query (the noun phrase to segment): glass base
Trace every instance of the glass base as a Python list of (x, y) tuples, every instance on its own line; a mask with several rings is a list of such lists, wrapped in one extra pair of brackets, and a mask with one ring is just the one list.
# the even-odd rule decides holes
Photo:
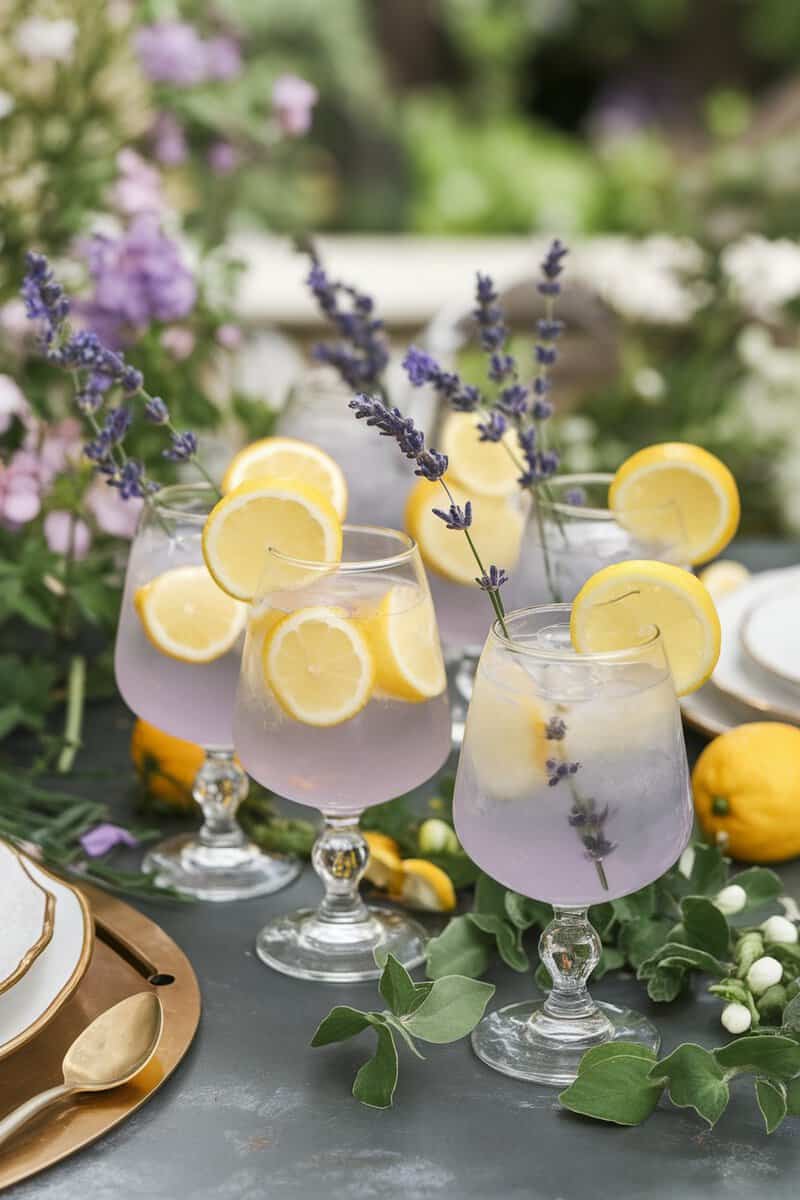
[(497, 1071), (519, 1079), (562, 1087), (569, 1085), (577, 1076), (579, 1063), (584, 1053), (595, 1046), (614, 1040), (636, 1041), (658, 1052), (661, 1040), (660, 1033), (650, 1020), (638, 1012), (606, 1003), (595, 1002), (597, 1013), (587, 1018), (569, 1020), (552, 1018), (543, 1011), (543, 1000), (510, 1005), (491, 1013), (480, 1022), (471, 1035), (472, 1048), (482, 1061)]
[(409, 970), (424, 962), (427, 933), (418, 922), (400, 912), (369, 906), (367, 920), (348, 924), (321, 920), (316, 910), (303, 910), (272, 919), (260, 932), (256, 941), (257, 954), (265, 964), (286, 975), (314, 981), (348, 983), (377, 979), (383, 971), (375, 962), (374, 952), (378, 947), (392, 954)]
[(291, 856), (270, 855), (263, 853), (253, 844), (247, 841), (231, 847), (213, 848), (202, 843), (195, 834), (183, 834), (161, 842), (148, 852), (141, 868), (154, 873), (159, 883), (201, 900), (224, 902), (270, 894), (284, 888), (300, 874), (303, 864)]

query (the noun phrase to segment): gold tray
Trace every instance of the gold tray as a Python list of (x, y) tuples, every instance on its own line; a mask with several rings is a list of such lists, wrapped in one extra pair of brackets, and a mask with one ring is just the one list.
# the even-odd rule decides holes
[(191, 1044), (199, 1022), (201, 1003), (197, 979), (187, 957), (159, 926), (123, 902), (90, 885), (81, 885), (79, 890), (88, 898), (95, 924), (95, 943), (89, 968), (75, 992), (37, 1037), (4, 1060), (0, 1072), (0, 1119), (31, 1096), (61, 1082), (61, 1061), (72, 1040), (96, 1015), (130, 994), (151, 989), (157, 991), (164, 1011), (163, 1035), (155, 1058), (132, 1082), (108, 1092), (79, 1096), (55, 1105), (25, 1127), (0, 1154), (0, 1190), (20, 1181), (84, 1147), (130, 1115), (150, 1097), (178, 1065)]

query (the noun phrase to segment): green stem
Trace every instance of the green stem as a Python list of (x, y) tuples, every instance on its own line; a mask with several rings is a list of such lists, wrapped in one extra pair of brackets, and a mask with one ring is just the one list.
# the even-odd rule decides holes
[(64, 736), (64, 746), (58, 760), (57, 769), (59, 773), (66, 774), (71, 770), (76, 753), (81, 744), (85, 694), (86, 668), (86, 659), (81, 655), (74, 655), (71, 660), (68, 683), (68, 692)]
[[(498, 621), (506, 638), (510, 636), (504, 620), (505, 612), (502, 600), (497, 590), (487, 589), (487, 593)], [(466, 539), (482, 577), (487, 575), (486, 568), (474, 543), (468, 529), (464, 528), (464, 532)], [(439, 482), (443, 488), (450, 504), (455, 506), (455, 501), (444, 479), (440, 478)]]

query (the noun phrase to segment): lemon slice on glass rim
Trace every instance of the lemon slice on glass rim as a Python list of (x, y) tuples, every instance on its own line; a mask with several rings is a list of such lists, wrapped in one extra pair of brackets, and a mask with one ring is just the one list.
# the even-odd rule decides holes
[(342, 527), (335, 510), (321, 493), (301, 482), (263, 479), (242, 483), (219, 501), (206, 519), (202, 539), (203, 556), (209, 571), (220, 588), (238, 600), (251, 601), (259, 590), (263, 592), (296, 589), (322, 574), (317, 566), (304, 567), (266, 553), (271, 548), (309, 564), (336, 564), (342, 557)]
[(286, 616), (276, 624), (265, 640), (262, 660), (265, 679), (281, 708), (292, 718), (308, 725), (323, 727), (338, 725), (355, 717), (367, 704), (372, 696), (375, 678), (375, 662), (366, 639), (355, 623), (343, 615), (340, 609), (320, 605), (299, 609)]
[(156, 649), (167, 656), (188, 663), (207, 663), (221, 657), (232, 649), (244, 627), (246, 619), (246, 606), (221, 591), (203, 564), (172, 568), (137, 589), (133, 602), (147, 636)]
[(330, 503), (340, 521), (345, 519), (347, 509), (348, 493), (345, 476), (337, 462), (318, 446), (298, 439), (277, 436), (260, 439), (246, 446), (235, 455), (228, 467), (222, 482), (222, 491), (226, 494), (247, 481), (266, 478), (274, 480), (298, 480), (322, 494)]
[(721, 553), (736, 533), (740, 516), (740, 501), (737, 485), (731, 472), (720, 459), (700, 447), (686, 443), (663, 443), (647, 447), (634, 454), (619, 467), (609, 488), (609, 506), (622, 526), (644, 541), (652, 540), (675, 543), (687, 562), (693, 565), (705, 562)]
[(610, 565), (590, 577), (573, 601), (570, 625), (571, 642), (579, 653), (600, 653), (626, 650), (642, 644), (656, 626), (660, 634), (678, 696), (697, 690), (710, 677), (719, 656), (721, 641), (720, 622), (712, 599), (706, 587), (689, 572), (671, 564), (646, 560), (633, 560)]

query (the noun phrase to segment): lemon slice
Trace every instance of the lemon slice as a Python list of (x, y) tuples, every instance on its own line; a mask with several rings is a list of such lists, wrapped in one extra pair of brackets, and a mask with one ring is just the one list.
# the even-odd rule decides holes
[(207, 663), (219, 658), (231, 650), (242, 631), (246, 620), (246, 607), (220, 590), (203, 564), (170, 569), (136, 590), (134, 604), (149, 641), (164, 655), (189, 663)]
[[(406, 507), (406, 529), (417, 542), (426, 567), (456, 583), (473, 584), (479, 570), (463, 533), (448, 529), (443, 521), (432, 513), (432, 508), (447, 509), (447, 501), (441, 485), (420, 479), (410, 493)], [(469, 530), (472, 539), (485, 562), (495, 563), (509, 571), (515, 566), (519, 556), (524, 525), (523, 508), (509, 500), (481, 497), (472, 504), (473, 520)], [(471, 496), (448, 476), (447, 482), (456, 504), (462, 507)]]
[(735, 560), (720, 559), (702, 570), (697, 576), (707, 588), (715, 601), (735, 591), (751, 577), (751, 573), (745, 565)]
[(218, 502), (207, 518), (203, 532), (203, 555), (208, 568), (219, 587), (235, 599), (251, 601), (259, 588), (264, 592), (301, 587), (320, 574), (317, 569), (306, 570), (267, 554), (270, 547), (302, 560), (334, 564), (341, 559), (342, 531), (337, 514), (323, 495), (299, 481), (255, 480), (241, 484)]
[(515, 799), (531, 795), (545, 782), (548, 751), (544, 736), (546, 721), (532, 693), (533, 682), (522, 666), (513, 660), (485, 655), (477, 674), (468, 713), (463, 754), (469, 754), (483, 791), (495, 799)]
[(446, 687), (446, 675), (438, 635), (434, 608), (429, 593), (411, 584), (398, 584), (389, 589), (374, 612), (358, 621), (370, 645), (376, 662), (376, 687), (386, 695), (406, 701), (422, 701), (439, 695)]
[(639, 538), (680, 544), (689, 564), (704, 563), (719, 554), (736, 534), (740, 515), (740, 502), (736, 482), (729, 469), (716, 457), (700, 447), (684, 443), (664, 443), (648, 447), (632, 455), (617, 471), (609, 491), (609, 505), (621, 523)]
[(348, 493), (344, 474), (334, 459), (317, 446), (298, 439), (283, 437), (268, 437), (251, 443), (238, 452), (229, 465), (222, 482), (222, 492), (227, 493), (246, 481), (267, 478), (274, 480), (299, 480), (322, 494), (329, 502), (341, 521), (346, 517)]
[(306, 724), (321, 727), (338, 725), (356, 716), (367, 704), (372, 694), (375, 676), (375, 662), (366, 640), (356, 625), (341, 614), (340, 610), (325, 606), (314, 606), (298, 610), (279, 621), (265, 641), (263, 652), (264, 675), (279, 704), (288, 715)]
[(480, 441), (477, 425), (485, 420), (485, 413), (454, 413), (448, 416), (443, 425), (440, 438), (442, 451), (449, 457), (449, 475), (472, 493), (485, 497), (506, 497), (516, 490), (520, 469), (508, 452), (517, 453), (515, 435), (509, 431), (499, 443)]
[(587, 581), (573, 602), (570, 629), (572, 643), (579, 654), (623, 650), (640, 644), (654, 625), (659, 629), (678, 696), (697, 690), (710, 677), (719, 656), (721, 639), (720, 622), (712, 599), (706, 587), (690, 573), (676, 566), (659, 562), (634, 560), (614, 564), (599, 571)]
[(440, 912), (449, 912), (455, 910), (457, 902), (455, 890), (452, 881), (445, 871), (430, 861), (422, 859), (406, 859), (401, 862), (401, 874), (397, 898), (411, 907), (427, 911)]
[(381, 833), (366, 831), (363, 835), (369, 846), (370, 855), (364, 875), (366, 879), (377, 887), (391, 890), (396, 892), (400, 890), (402, 869), (400, 847), (395, 840)]

